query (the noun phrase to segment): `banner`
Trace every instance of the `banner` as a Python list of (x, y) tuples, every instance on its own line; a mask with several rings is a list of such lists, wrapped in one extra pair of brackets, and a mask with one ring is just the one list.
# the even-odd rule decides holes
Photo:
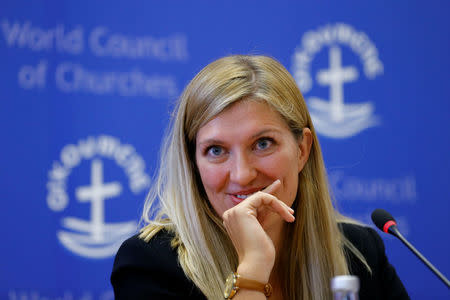
[[(400, 229), (419, 250), (446, 275), (450, 276), (449, 203), (450, 158), (449, 117), (450, 23), (446, 13), (450, 5), (443, 1), (397, 1), (390, 3), (350, 1), (297, 3), (292, 1), (265, 2), (243, 1), (176, 1), (78, 2), (52, 1), (11, 1), (0, 4), (0, 85), (1, 163), (0, 180), (2, 189), (0, 299), (22, 300), (59, 299), (69, 300), (114, 299), (109, 279), (114, 256), (122, 241), (136, 232), (146, 195), (156, 172), (161, 141), (176, 99), (190, 79), (209, 62), (228, 54), (264, 54), (278, 59), (293, 75), (305, 98), (319, 136), (336, 205), (341, 212), (371, 225), (370, 214), (375, 208), (385, 208), (396, 217)], [(396, 268), (412, 299), (445, 299), (449, 290), (398, 241), (381, 233), (389, 259)]]

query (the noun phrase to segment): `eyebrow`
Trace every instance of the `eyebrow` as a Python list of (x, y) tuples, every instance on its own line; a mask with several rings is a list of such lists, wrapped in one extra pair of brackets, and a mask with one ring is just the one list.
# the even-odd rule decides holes
[[(217, 145), (223, 144), (223, 141), (217, 139), (211, 138), (213, 139), (208, 139), (199, 143), (199, 146), (205, 145), (219, 144)], [(252, 139), (254, 139), (270, 132), (278, 132), (278, 130), (274, 129), (265, 129), (258, 132), (250, 137)]]
[(199, 147), (200, 146), (207, 144), (206, 145), (218, 144), (222, 144), (223, 142), (219, 140), (215, 139), (208, 139), (199, 143)]
[(276, 132), (278, 133), (279, 131), (275, 129), (265, 129), (263, 130), (262, 130), (255, 134), (251, 136), (252, 139), (256, 138), (270, 132)]

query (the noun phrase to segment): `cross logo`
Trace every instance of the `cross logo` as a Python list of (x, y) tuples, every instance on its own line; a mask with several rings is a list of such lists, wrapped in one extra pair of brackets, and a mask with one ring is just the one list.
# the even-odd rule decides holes
[(316, 53), (326, 46), (328, 47), (329, 68), (316, 71), (316, 80), (319, 85), (329, 86), (329, 99), (322, 99), (318, 97), (311, 96), (306, 99), (309, 106), (311, 115), (316, 129), (320, 134), (333, 138), (349, 138), (368, 128), (379, 124), (379, 120), (374, 114), (374, 105), (370, 102), (359, 103), (355, 104), (345, 103), (344, 92), (344, 84), (356, 82), (360, 74), (355, 66), (345, 66), (342, 61), (342, 52), (339, 44), (345, 44), (361, 56), (363, 61), (365, 74), (370, 79), (382, 73), (383, 67), (377, 56), (378, 52), (373, 44), (364, 33), (358, 32), (348, 25), (338, 24), (334, 26), (327, 26), (319, 30), (305, 33), (301, 47), (297, 49), (294, 58), (294, 76), (302, 92), (306, 94), (311, 89), (313, 82), (311, 77), (310, 64)]
[[(102, 161), (98, 159), (93, 159), (91, 167), (91, 186), (78, 187), (76, 190), (76, 196), (80, 202), (85, 202), (89, 201), (92, 202), (91, 215), (91, 221), (90, 225), (92, 239), (96, 241), (103, 241), (105, 238), (104, 234), (105, 230), (104, 215), (104, 199), (119, 196), (122, 188), (120, 182), (114, 182), (107, 184), (103, 184), (103, 166)], [(78, 228), (79, 231), (82, 228)]]
[(358, 72), (356, 68), (352, 67), (342, 67), (341, 48), (334, 46), (329, 49), (329, 55), (330, 69), (326, 70), (320, 70), (317, 75), (317, 80), (320, 85), (330, 85), (330, 104), (331, 118), (337, 122), (344, 120), (344, 106), (343, 83), (355, 81), (358, 77)]
[(133, 221), (109, 223), (105, 221), (105, 206), (110, 200), (118, 198), (122, 194), (124, 186), (118, 181), (104, 182), (103, 160), (98, 157), (111, 158), (119, 165), (123, 167), (130, 180), (130, 190), (134, 193), (138, 193), (148, 188), (149, 178), (145, 171), (145, 165), (142, 158), (137, 154), (131, 145), (121, 145), (117, 138), (102, 136), (96, 139), (91, 137), (81, 141), (76, 145), (66, 145), (61, 152), (61, 162), (55, 162), (53, 167), (49, 174), (48, 192), (47, 201), (50, 208), (55, 211), (62, 211), (66, 209), (69, 199), (65, 189), (67, 185), (66, 181), (72, 169), (78, 165), (82, 159), (90, 160), (90, 184), (75, 187), (75, 197), (78, 203), (90, 204), (90, 216), (88, 220), (71, 216), (67, 216), (62, 219), (62, 229), (57, 232), (58, 239), (64, 247), (77, 254), (85, 257), (98, 259), (113, 256), (123, 241), (137, 230), (137, 222)]

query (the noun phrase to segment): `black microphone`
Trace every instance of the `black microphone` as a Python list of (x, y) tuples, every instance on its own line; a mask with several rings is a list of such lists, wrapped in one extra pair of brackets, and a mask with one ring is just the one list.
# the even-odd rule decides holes
[(395, 220), (391, 215), (391, 214), (386, 211), (382, 209), (377, 209), (372, 212), (371, 218), (375, 225), (382, 231), (393, 235), (399, 239), (405, 245), (440, 279), (444, 282), (448, 288), (450, 288), (450, 284), (449, 280), (430, 263), (417, 249), (404, 238), (397, 228), (397, 224)]

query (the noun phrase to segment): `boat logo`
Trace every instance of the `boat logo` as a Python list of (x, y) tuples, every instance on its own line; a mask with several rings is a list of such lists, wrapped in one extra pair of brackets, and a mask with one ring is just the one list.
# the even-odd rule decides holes
[[(378, 51), (373, 43), (365, 33), (357, 31), (349, 25), (340, 23), (333, 25), (327, 25), (316, 30), (307, 31), (302, 38), (301, 44), (295, 51), (293, 58), (293, 75), (301, 91), (305, 95), (312, 90), (314, 79), (319, 86), (329, 86), (329, 100), (314, 96), (305, 97), (308, 105), (314, 125), (318, 133), (331, 138), (341, 139), (353, 136), (368, 128), (378, 125), (381, 121), (374, 113), (375, 108), (373, 102), (369, 101), (361, 102), (350, 101), (346, 103), (344, 96), (344, 85), (356, 82), (359, 78), (359, 73), (357, 67), (350, 65), (345, 66), (343, 62), (343, 49), (347, 47), (359, 56), (365, 77), (371, 80), (383, 73), (383, 65), (378, 56)], [(324, 48), (328, 49), (328, 68), (316, 70), (315, 78), (312, 78), (311, 64), (316, 55)]]
[[(123, 144), (115, 137), (103, 135), (96, 137), (90, 137), (81, 140), (76, 144), (68, 144), (62, 148), (59, 161), (54, 161), (51, 169), (48, 173), (47, 194), (47, 204), (51, 211), (63, 214), (61, 222), (63, 228), (57, 232), (57, 237), (60, 243), (71, 252), (84, 257), (96, 259), (111, 257), (115, 254), (123, 240), (136, 232), (138, 225), (136, 221), (130, 221), (112, 222), (106, 218), (107, 214), (106, 204), (118, 202), (112, 200), (121, 200), (120, 196), (129, 191), (133, 194), (137, 195), (147, 190), (150, 182), (149, 176), (145, 173), (145, 164), (142, 158), (131, 145)], [(111, 180), (110, 176), (115, 176), (113, 162), (121, 168), (128, 177), (128, 186), (119, 180)], [(77, 216), (68, 216), (67, 211)], [(107, 167), (112, 172), (104, 172)], [(76, 201), (68, 201), (73, 197)]]

